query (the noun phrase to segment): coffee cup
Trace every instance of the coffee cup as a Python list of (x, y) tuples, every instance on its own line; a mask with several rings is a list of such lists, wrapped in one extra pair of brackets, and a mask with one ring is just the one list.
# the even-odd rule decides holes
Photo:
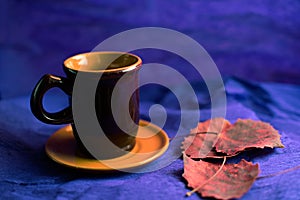
[[(71, 99), (77, 74), (82, 73), (86, 75), (86, 81), (100, 77), (97, 86), (95, 94), (95, 110), (98, 122), (102, 129), (105, 135), (112, 143), (125, 152), (130, 152), (134, 146), (140, 117), (139, 112), (139, 100), (138, 77), (138, 72), (142, 64), (142, 60), (137, 56), (133, 54), (124, 52), (90, 52), (75, 55), (66, 59), (63, 64), (63, 69), (67, 77), (63, 77), (49, 74), (44, 75), (37, 83), (32, 93), (30, 104), (32, 112), (37, 119), (48, 124), (71, 124), (74, 137), (78, 145), (78, 149), (82, 152), (88, 153), (88, 151), (80, 138), (76, 128), (76, 123), (74, 123), (72, 103), (75, 99)], [(69, 98), (69, 105), (61, 111), (52, 113), (47, 111), (43, 105), (43, 99), (48, 90), (55, 87), (61, 89)], [(131, 119), (126, 121), (125, 127), (120, 128), (114, 118), (113, 111), (111, 106), (112, 96), (116, 85), (118, 85), (118, 98), (114, 100), (122, 110), (127, 110), (128, 112), (124, 112), (124, 118), (128, 117), (127, 113), (129, 112)], [(125, 74), (126, 76), (126, 84), (116, 84)], [(129, 105), (123, 102), (123, 99), (130, 95)], [(111, 159), (111, 153), (108, 155), (102, 155), (106, 159)], [(123, 117), (121, 112), (117, 118)], [(100, 146), (98, 151), (102, 151)], [(114, 156), (120, 156), (119, 153)]]

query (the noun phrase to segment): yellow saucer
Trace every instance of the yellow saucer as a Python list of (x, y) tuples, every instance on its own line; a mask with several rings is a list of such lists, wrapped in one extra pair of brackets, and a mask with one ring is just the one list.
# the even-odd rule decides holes
[[(167, 149), (169, 145), (169, 139), (166, 133), (159, 127), (149, 122), (140, 119), (140, 126), (145, 126), (137, 132), (137, 136), (136, 143), (132, 151), (125, 155), (117, 158), (102, 161), (91, 158), (81, 155), (78, 151), (76, 147), (76, 142), (73, 136), (72, 129), (70, 125), (62, 128), (53, 134), (48, 140), (45, 147), (47, 155), (53, 160), (58, 163), (69, 167), (78, 168), (76, 169), (93, 170), (106, 171), (115, 170), (130, 169), (144, 165), (156, 159), (162, 155)], [(158, 133), (154, 135), (153, 133)]]

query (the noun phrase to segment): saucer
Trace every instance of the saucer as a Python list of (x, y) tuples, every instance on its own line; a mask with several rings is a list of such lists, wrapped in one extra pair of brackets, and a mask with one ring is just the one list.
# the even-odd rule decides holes
[(136, 168), (151, 162), (161, 156), (167, 149), (169, 145), (169, 139), (167, 134), (159, 127), (149, 122), (140, 119), (139, 125), (144, 127), (138, 130), (137, 136), (136, 143), (133, 149), (128, 153), (122, 156), (116, 158), (105, 160), (97, 160), (93, 158), (85, 156), (79, 153), (77, 148), (75, 139), (73, 135), (71, 125), (62, 128), (55, 132), (48, 140), (45, 147), (47, 155), (53, 160), (58, 163), (66, 166), (78, 169), (102, 171), (106, 171), (128, 169)]

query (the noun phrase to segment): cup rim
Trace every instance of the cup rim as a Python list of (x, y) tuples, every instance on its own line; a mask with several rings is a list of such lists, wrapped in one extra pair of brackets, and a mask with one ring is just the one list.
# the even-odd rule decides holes
[[(78, 72), (87, 72), (96, 73), (94, 72), (101, 73), (107, 73), (118, 72), (116, 73), (123, 72), (127, 72), (132, 71), (141, 67), (142, 63), (142, 61), (140, 57), (134, 54), (126, 52), (118, 51), (96, 51), (94, 52), (88, 52), (76, 54), (65, 59), (63, 63), (65, 68), (66, 68), (69, 70), (75, 71)], [(78, 69), (75, 69), (71, 67), (69, 67), (67, 63), (70, 62), (71, 59), (74, 59), (74, 57), (84, 55), (89, 55), (93, 54), (112, 54), (129, 55), (137, 59), (137, 61), (130, 65), (124, 67), (109, 69), (88, 70), (86, 69), (82, 70)]]

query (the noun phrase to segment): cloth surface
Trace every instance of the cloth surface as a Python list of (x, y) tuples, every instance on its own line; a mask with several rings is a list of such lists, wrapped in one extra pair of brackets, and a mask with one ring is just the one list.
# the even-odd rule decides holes
[[(0, 199), (93, 199), (185, 199), (185, 193), (190, 190), (182, 177), (183, 169), (183, 160), (179, 158), (169, 165), (159, 170), (148, 173), (83, 173), (57, 164), (47, 157), (44, 150), (44, 145), (50, 135), (61, 127), (43, 124), (34, 118), (29, 107), (29, 96), (0, 100), (0, 106)], [(233, 122), (240, 118), (247, 118), (269, 122), (280, 132), (285, 148), (272, 150), (268, 149), (243, 153), (240, 157), (255, 163), (259, 163), (261, 171), (260, 176), (267, 175), (300, 165), (300, 98), (300, 86), (274, 83), (255, 83), (235, 78), (225, 80), (227, 99), (227, 114), (226, 118)], [(287, 173), (268, 178), (263, 178), (256, 181), (248, 193), (244, 195), (241, 199), (298, 199), (300, 195), (299, 185), (300, 181), (300, 169)], [(164, 90), (149, 91), (145, 93), (141, 90), (141, 115), (143, 119), (149, 120), (147, 107), (154, 103), (168, 104), (168, 120), (164, 129), (172, 138), (176, 127), (176, 119), (180, 114), (180, 110), (172, 105), (170, 91)], [(206, 93), (199, 87), (200, 83), (195, 83), (196, 92), (201, 110), (201, 120), (207, 120), (210, 116), (209, 99)], [(52, 109), (56, 106), (62, 106), (66, 103), (65, 99), (55, 95), (48, 95), (46, 104)], [(200, 195), (194, 193), (189, 199), (201, 199)]]
[[(196, 0), (186, 1), (175, 0), (169, 1), (152, 0), (148, 1), (132, 0), (128, 1), (114, 0), (74, 0), (70, 1), (64, 0), (59, 1), (47, 0), (39, 1), (1, 0), (0, 5), (0, 76), (1, 82), (0, 89), (2, 98), (9, 98), (28, 94), (32, 89), (37, 79), (47, 73), (59, 75), (63, 73), (61, 66), (63, 60), (74, 54), (90, 51), (107, 38), (126, 30), (146, 26), (162, 27), (176, 30), (188, 35), (204, 47), (211, 56), (222, 74), (238, 76), (243, 78), (262, 81), (273, 81), (300, 84), (300, 55), (300, 20), (299, 16), (300, 8), (300, 2), (293, 0), (264, 0), (238, 1), (234, 0), (212, 1), (200, 1)], [(175, 55), (148, 50), (139, 54), (145, 62), (152, 61), (178, 67), (187, 65)], [(23, 86), (10, 88), (16, 83)]]

